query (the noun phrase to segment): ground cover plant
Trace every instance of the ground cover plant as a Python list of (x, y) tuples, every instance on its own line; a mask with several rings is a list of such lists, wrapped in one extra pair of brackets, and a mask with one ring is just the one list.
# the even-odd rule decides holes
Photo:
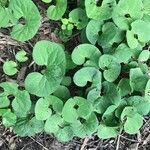
[[(100, 0), (102, 1), (89, 0), (81, 1), (78, 7), (70, 10), (67, 0), (41, 0), (48, 6), (46, 14), (50, 21), (55, 21), (59, 22), (60, 28), (54, 32), (64, 43), (56, 43), (49, 40), (40, 40), (33, 46), (32, 53), (32, 58), (37, 69), (27, 73), (23, 85), (14, 82), (6, 81), (0, 83), (0, 115), (3, 125), (8, 128), (12, 128), (15, 133), (21, 137), (34, 135), (41, 132), (52, 134), (59, 140), (63, 142), (67, 142), (75, 137), (84, 138), (92, 135), (96, 135), (100, 138), (105, 139), (116, 137), (122, 132), (130, 134), (135, 134), (139, 132), (143, 124), (144, 116), (148, 115), (150, 111), (150, 86), (149, 65), (150, 53), (149, 49), (150, 35), (150, 0)], [(42, 18), (35, 3), (31, 0), (0, 0), (0, 28), (9, 28), (12, 39), (22, 42), (28, 41), (35, 36), (40, 26)], [(3, 71), (7, 76), (14, 77), (18, 72), (20, 64), (24, 63), (29, 59), (25, 49), (20, 49), (16, 55), (14, 60), (6, 60), (3, 64)], [(75, 47), (70, 53), (65, 47), (65, 43), (75, 34), (79, 34), (80, 38), (80, 44)], [(75, 88), (72, 93), (71, 87)]]

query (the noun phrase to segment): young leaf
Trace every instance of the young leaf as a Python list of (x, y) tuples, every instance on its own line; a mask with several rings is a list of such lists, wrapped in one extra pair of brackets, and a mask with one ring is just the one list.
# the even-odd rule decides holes
[(81, 118), (78, 119), (78, 121), (72, 124), (71, 124), (73, 131), (76, 137), (77, 136), (81, 138), (85, 138), (84, 137), (92, 135), (95, 131), (96, 133), (96, 131), (98, 127), (98, 120), (95, 114), (93, 113), (85, 119)]
[(44, 130), (48, 133), (51, 134), (49, 133), (53, 133), (58, 139), (59, 140), (63, 142), (64, 142), (68, 141), (72, 139), (74, 134), (71, 127), (70, 126), (66, 124), (65, 126), (65, 124), (62, 117), (58, 115), (52, 115), (52, 116), (48, 118), (45, 124)]
[(150, 101), (150, 80), (148, 80), (148, 81), (145, 88), (145, 98), (149, 103)]
[(92, 0), (86, 0), (85, 3), (86, 12), (88, 17), (95, 20), (106, 20), (110, 18), (111, 18), (113, 6), (114, 6), (116, 2), (113, 0), (104, 0), (101, 2), (101, 6), (98, 6), (98, 1)]
[(142, 0), (119, 0), (118, 4), (117, 5), (114, 9), (113, 14), (112, 16), (113, 20), (118, 27), (123, 30), (128, 30), (130, 26), (130, 24), (134, 21), (142, 18), (143, 14), (142, 10), (143, 6)]
[(18, 120), (14, 127), (14, 131), (17, 135), (22, 137), (31, 136), (36, 135), (34, 134), (39, 133), (43, 131), (44, 127), (44, 123), (45, 122), (41, 121), (38, 120), (34, 117), (30, 119), (28, 118), (22, 118), (18, 119)]
[(99, 60), (99, 67), (104, 70), (104, 71), (103, 75), (106, 80), (110, 82), (111, 82), (115, 81), (118, 77), (121, 71), (121, 66), (116, 60), (113, 56), (105, 54), (101, 56)]
[(52, 5), (48, 8), (47, 13), (48, 18), (52, 20), (57, 20), (61, 19), (65, 12), (67, 8), (67, 0), (62, 0), (64, 1), (60, 0), (56, 0), (56, 5)]
[(132, 96), (130, 97), (126, 100), (128, 105), (132, 106), (137, 109), (137, 112), (141, 115), (147, 115), (150, 111), (150, 102), (146, 100), (144, 99), (146, 98), (139, 96)]
[(17, 118), (15, 114), (9, 111), (8, 111), (2, 115), (2, 122), (4, 126), (8, 128), (14, 126), (17, 120)]
[(143, 62), (147, 61), (150, 57), (150, 51), (148, 50), (143, 50), (140, 54), (138, 58), (138, 59), (139, 62)]
[(123, 97), (131, 93), (130, 80), (126, 78), (122, 78), (119, 82), (118, 87), (118, 89), (122, 97)]
[(140, 68), (132, 68), (134, 69), (130, 69), (130, 85), (132, 89), (132, 91), (140, 91), (140, 92), (144, 91), (145, 87), (146, 87), (146, 82), (147, 84), (148, 79), (147, 75), (143, 74), (143, 73)]
[[(14, 26), (11, 33), (12, 38), (14, 38), (14, 39), (22, 42), (26, 41), (30, 39), (35, 35), (39, 28), (41, 23), (40, 20), (41, 19), (40, 14), (36, 6), (33, 2), (32, 0), (11, 0), (9, 4), (9, 8), (13, 13), (13, 17), (16, 19), (18, 19), (18, 21)], [(20, 18), (21, 20), (22, 18), (23, 22), (21, 22)]]
[(10, 17), (9, 16), (9, 10), (8, 9), (3, 7), (3, 6), (0, 5), (0, 21), (1, 19), (0, 24), (0, 28), (3, 27), (7, 27), (9, 24)]
[(62, 111), (62, 115), (65, 121), (70, 123), (74, 123), (78, 120), (77, 119), (81, 117), (81, 118), (85, 118), (89, 116), (91, 114), (92, 110), (92, 108), (89, 102), (85, 99), (81, 97), (77, 97), (77, 96), (73, 98), (70, 98), (65, 104)]
[(102, 29), (103, 22), (98, 20), (93, 20), (89, 21), (89, 22), (86, 28), (86, 34), (87, 38), (91, 44), (95, 45), (98, 40), (100, 35), (99, 34), (99, 33)]
[(15, 113), (17, 117), (26, 117), (29, 112), (31, 108), (31, 103), (30, 96), (28, 92), (24, 90), (25, 91), (18, 91), (18, 92), (15, 96), (15, 98), (12, 103), (12, 105), (14, 112)]
[(16, 69), (17, 65), (16, 62), (12, 61), (6, 61), (3, 66), (3, 70), (6, 75), (12, 76), (16, 74), (17, 72), (17, 67)]
[(87, 85), (87, 82), (92, 82), (92, 86), (90, 87), (99, 87), (100, 90), (101, 84), (102, 76), (100, 71), (99, 70), (94, 68), (95, 67), (85, 67), (81, 69), (76, 72), (73, 78), (75, 84), (80, 87), (83, 87)]
[(148, 43), (146, 42), (150, 41), (150, 23), (148, 23), (142, 20), (138, 20), (134, 21), (131, 25), (131, 31), (127, 31), (127, 42), (129, 46), (129, 47), (133, 49), (138, 47), (138, 45), (140, 45), (144, 46), (143, 42), (144, 43)]
[(115, 50), (113, 55), (116, 59), (118, 63), (128, 63), (131, 58), (133, 54), (132, 51), (126, 44), (123, 43), (119, 45)]
[(78, 30), (79, 29), (80, 30), (84, 28), (84, 26), (85, 28), (88, 22), (88, 18), (87, 18), (85, 10), (81, 9), (82, 8), (77, 8), (73, 10), (69, 13), (69, 20), (73, 23), (74, 23)]
[(98, 62), (99, 58), (101, 55), (101, 53), (98, 48), (93, 45), (89, 44), (82, 44), (78, 46), (73, 50), (71, 57), (72, 55), (72, 59), (75, 64), (80, 65), (85, 64), (83, 65), (90, 66), (88, 65), (98, 66)]
[(98, 133), (97, 133), (99, 138), (106, 139), (112, 138), (115, 137), (113, 138), (117, 137), (118, 133), (117, 129), (119, 128), (115, 127), (111, 127), (101, 124), (98, 128)]
[(16, 60), (20, 62), (24, 62), (28, 60), (28, 57), (25, 55), (27, 54), (24, 50), (20, 50), (20, 52), (19, 50), (15, 56)]
[[(62, 47), (58, 44), (47, 41), (44, 40), (37, 43), (36, 44), (34, 47), (33, 54), (33, 58), (35, 62), (39, 65), (45, 65), (46, 67), (46, 69), (43, 75), (39, 73), (35, 72), (28, 75), (25, 81), (25, 86), (26, 88), (29, 92), (38, 96), (47, 96), (55, 91), (59, 86), (64, 76), (66, 67), (66, 60), (64, 51)], [(33, 89), (33, 82), (35, 86), (34, 87)], [(35, 79), (34, 81), (32, 80)]]
[(125, 121), (124, 125), (124, 129), (126, 133), (131, 134), (136, 134), (139, 130), (143, 124), (143, 118), (140, 114), (139, 115), (133, 107), (125, 107), (125, 108), (122, 113), (121, 115), (121, 119), (123, 123)]

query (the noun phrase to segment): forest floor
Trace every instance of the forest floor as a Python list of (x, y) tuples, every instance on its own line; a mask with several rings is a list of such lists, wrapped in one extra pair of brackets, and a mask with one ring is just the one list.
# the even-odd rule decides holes
[[(6, 129), (0, 124), (0, 150), (150, 150), (150, 118), (148, 115), (143, 122), (145, 122), (139, 134), (132, 136), (122, 133), (115, 139), (104, 140), (98, 139), (94, 134), (92, 137), (88, 137), (82, 140), (76, 138), (69, 142), (64, 144), (59, 142), (53, 137), (44, 133), (39, 134), (33, 137), (28, 137), (22, 138), (18, 137), (13, 133), (12, 129)], [(20, 85), (22, 85), (25, 77), (28, 72), (33, 65), (32, 58), (25, 64), (21, 66), (18, 75), (13, 78), (10, 78), (3, 73), (2, 69), (2, 65), (5, 60), (10, 59), (14, 59), (16, 52), (20, 49), (25, 49), (28, 54), (29, 58), (31, 58), (32, 49), (35, 43), (40, 40), (44, 39), (48, 39), (55, 42), (61, 43), (61, 41), (53, 32), (55, 28), (60, 27), (56, 22), (52, 22), (48, 20), (44, 15), (43, 17), (42, 24), (37, 34), (33, 39), (29, 41), (24, 43), (20, 43), (15, 41), (11, 39), (9, 35), (10, 31), (9, 29), (0, 29), (0, 82), (5, 81), (10, 81), (14, 80)], [(67, 42), (66, 46), (67, 50), (71, 51), (78, 43), (78, 36), (74, 36)], [(37, 3), (42, 15), (45, 10), (45, 6), (41, 3)]]

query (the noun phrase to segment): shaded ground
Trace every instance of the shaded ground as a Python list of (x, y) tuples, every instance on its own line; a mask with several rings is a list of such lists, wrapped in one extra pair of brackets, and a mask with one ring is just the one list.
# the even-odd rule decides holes
[[(145, 118), (145, 122), (143, 127), (140, 132), (140, 133), (134, 136), (130, 136), (122, 133), (115, 139), (105, 140), (99, 140), (96, 136), (88, 137), (82, 140), (80, 139), (75, 139), (69, 142), (64, 144), (59, 142), (53, 137), (44, 133), (39, 134), (34, 137), (30, 137), (22, 138), (16, 136), (10, 129), (5, 129), (0, 123), (0, 150), (150, 150), (150, 118), (149, 116)], [(8, 81), (14, 80), (21, 86), (23, 86), (23, 82), (26, 75), (29, 71), (37, 69), (33, 63), (31, 59), (25, 64), (19, 66), (20, 70), (17, 76), (11, 79), (3, 74), (2, 67), (4, 60), (10, 59), (14, 59), (15, 54), (18, 50), (22, 48), (26, 50), (28, 54), (29, 58), (31, 58), (32, 48), (36, 42), (42, 39), (49, 39), (49, 40), (61, 43), (60, 39), (52, 32), (60, 25), (57, 23), (51, 22), (43, 15), (42, 25), (37, 35), (31, 40), (25, 43), (20, 43), (10, 39), (9, 34), (9, 29), (0, 29), (0, 82), (7, 80)], [(70, 40), (67, 45), (67, 51), (71, 50), (77, 45), (78, 41), (78, 37), (74, 36)], [(43, 12), (47, 6), (38, 3), (38, 6), (41, 11), (41, 15)]]

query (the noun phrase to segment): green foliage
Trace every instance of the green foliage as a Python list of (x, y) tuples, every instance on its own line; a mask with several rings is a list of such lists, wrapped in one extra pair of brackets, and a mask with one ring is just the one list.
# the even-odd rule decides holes
[[(47, 13), (48, 18), (57, 22), (59, 28), (54, 31), (64, 43), (64, 46), (60, 44), (46, 40), (38, 41), (33, 47), (32, 55), (34, 66), (30, 65), (29, 69), (25, 72), (25, 80), (23, 85), (10, 82), (4, 82), (0, 83), (0, 116), (5, 127), (11, 127), (18, 136), (32, 136), (38, 133), (43, 132), (54, 135), (59, 141), (66, 142), (76, 137), (84, 138), (93, 134), (103, 139), (114, 138), (122, 131), (130, 134), (134, 134), (138, 133), (143, 124), (144, 116), (150, 114), (150, 87), (149, 66), (150, 51), (149, 53), (150, 33), (150, 4), (149, 0), (103, 0), (99, 1), (91, 0), (86, 0), (79, 3), (77, 8), (70, 6), (73, 1), (61, 0), (41, 0), (49, 6)], [(6, 28), (12, 27), (11, 37), (22, 42), (27, 41), (35, 35), (40, 25), (40, 15), (38, 10), (32, 0), (12, 0), (0, 4), (0, 27)], [(6, 61), (3, 66), (3, 70), (5, 74), (11, 76), (16, 74), (20, 66), (19, 62), (24, 62), (28, 60), (25, 50), (21, 50), (16, 55), (17, 64), (13, 61)], [(12, 81), (17, 81), (15, 75)], [(76, 45), (77, 42), (81, 44)]]
[(24, 62), (28, 60), (28, 57), (26, 56), (27, 54), (24, 50), (20, 50), (20, 52), (19, 50), (15, 56), (16, 60), (20, 62)]
[(3, 69), (4, 73), (10, 76), (15, 75), (17, 72), (17, 67), (16, 69), (17, 65), (16, 62), (12, 61), (6, 61), (3, 66)]
[(54, 0), (56, 1), (56, 5), (50, 5), (47, 11), (47, 15), (49, 18), (49, 19), (53, 20), (57, 20), (61, 19), (65, 12), (67, 8), (67, 0), (62, 0), (64, 1), (60, 0)]

